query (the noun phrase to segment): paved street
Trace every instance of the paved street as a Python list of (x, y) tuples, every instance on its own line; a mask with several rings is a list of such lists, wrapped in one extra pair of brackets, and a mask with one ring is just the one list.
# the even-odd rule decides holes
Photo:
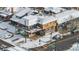
[(79, 35), (74, 35), (76, 36), (70, 36), (70, 37), (65, 39), (58, 42), (57, 42), (55, 46), (56, 46), (56, 50), (59, 51), (61, 51), (66, 50), (71, 48), (74, 43), (79, 42), (79, 40), (76, 39), (79, 38)]
[[(52, 44), (47, 45), (51, 47), (46, 48), (46, 49), (42, 47), (32, 49), (35, 51), (51, 51), (53, 50), (56, 51), (54, 50), (59, 51), (67, 51), (65, 50), (70, 49), (75, 42), (79, 42), (79, 40), (76, 39), (79, 38), (79, 33), (77, 34), (76, 32), (74, 35), (70, 35), (66, 36), (61, 40), (54, 42), (50, 43)], [(52, 46), (50, 46), (50, 45), (51, 45)], [(56, 47), (53, 47), (54, 46)]]

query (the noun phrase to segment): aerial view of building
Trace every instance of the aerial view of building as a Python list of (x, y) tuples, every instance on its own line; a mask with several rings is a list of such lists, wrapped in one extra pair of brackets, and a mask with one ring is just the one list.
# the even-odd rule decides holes
[(0, 7), (0, 51), (79, 51), (79, 7)]

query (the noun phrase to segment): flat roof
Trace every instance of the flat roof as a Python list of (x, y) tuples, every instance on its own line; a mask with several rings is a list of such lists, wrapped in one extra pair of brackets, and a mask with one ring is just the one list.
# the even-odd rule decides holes
[(46, 16), (42, 17), (39, 17), (39, 22), (38, 23), (42, 24), (46, 24), (53, 21), (56, 21), (56, 18), (52, 16)]

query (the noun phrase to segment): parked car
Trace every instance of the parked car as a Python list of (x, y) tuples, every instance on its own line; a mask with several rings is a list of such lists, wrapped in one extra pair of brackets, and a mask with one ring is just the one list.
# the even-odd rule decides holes
[(5, 34), (4, 37), (6, 39), (11, 37), (13, 35), (11, 34)]
[(63, 38), (62, 34), (61, 34), (57, 32), (53, 34), (52, 35), (52, 39), (57, 40), (59, 40)]

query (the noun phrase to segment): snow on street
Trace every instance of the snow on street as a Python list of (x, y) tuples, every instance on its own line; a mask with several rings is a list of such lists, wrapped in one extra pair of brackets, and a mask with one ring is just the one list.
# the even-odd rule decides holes
[[(38, 47), (42, 46), (46, 44), (51, 40), (52, 42), (56, 40), (50, 39), (50, 35), (46, 35), (46, 36), (41, 37), (34, 41), (32, 41), (29, 39), (27, 39), (27, 42), (23, 44), (19, 45), (22, 47), (25, 47), (26, 49)], [(23, 38), (22, 38), (22, 39), (26, 40)], [(39, 41), (40, 41), (40, 42), (39, 43)]]

